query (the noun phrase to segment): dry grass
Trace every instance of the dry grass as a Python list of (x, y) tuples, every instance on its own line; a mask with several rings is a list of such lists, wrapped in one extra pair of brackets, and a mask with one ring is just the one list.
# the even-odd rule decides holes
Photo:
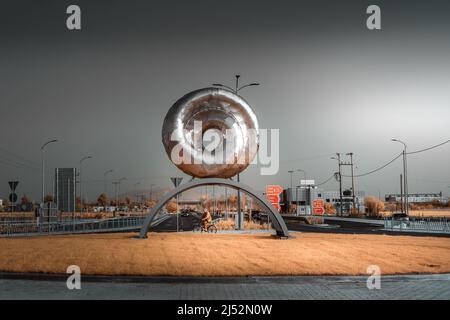
[(379, 265), (383, 274), (430, 273), (439, 273), (450, 272), (450, 239), (444, 238), (397, 236), (296, 233), (294, 239), (284, 240), (277, 240), (266, 234), (205, 234), (183, 233), (151, 233), (146, 240), (131, 238), (136, 234), (115, 234), (54, 236), (30, 238), (0, 238), (0, 270), (11, 272), (32, 272), (65, 273), (67, 266), (74, 264), (79, 266), (84, 274), (176, 276), (237, 276), (260, 275), (347, 275), (366, 274), (367, 265)]
[[(266, 230), (270, 228), (272, 228), (266, 223), (261, 224), (251, 221), (253, 222), (244, 221), (244, 229), (247, 230)], [(235, 230), (235, 223), (233, 219), (229, 219), (225, 220), (221, 220), (216, 223), (215, 224), (218, 230)]]

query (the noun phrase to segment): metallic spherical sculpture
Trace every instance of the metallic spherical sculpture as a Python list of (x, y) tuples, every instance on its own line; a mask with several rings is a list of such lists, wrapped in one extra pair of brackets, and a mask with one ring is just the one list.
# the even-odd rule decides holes
[[(199, 178), (230, 178), (241, 172), (249, 165), (256, 155), (259, 145), (259, 130), (257, 118), (250, 106), (242, 97), (226, 89), (212, 87), (197, 90), (189, 93), (178, 100), (170, 109), (165, 118), (162, 130), (162, 141), (169, 157), (176, 166), (188, 175)], [(208, 145), (204, 144), (208, 137), (212, 142)]]

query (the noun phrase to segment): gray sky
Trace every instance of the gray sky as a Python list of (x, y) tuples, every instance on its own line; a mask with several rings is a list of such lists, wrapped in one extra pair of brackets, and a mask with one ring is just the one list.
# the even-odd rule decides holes
[[(389, 141), (393, 137), (404, 140), (412, 151), (450, 139), (450, 42), (450, 3), (446, 1), (207, 1), (1, 1), (0, 8), (0, 198), (5, 198), (9, 191), (6, 181), (13, 178), (21, 181), (17, 192), (38, 199), (40, 192), (40, 147), (47, 139), (58, 138), (60, 142), (48, 147), (46, 154), (47, 168), (78, 166), (79, 158), (91, 154), (95, 159), (86, 161), (84, 171), (89, 181), (85, 188), (91, 200), (103, 190), (103, 171), (114, 169), (113, 178), (128, 177), (123, 188), (131, 190), (136, 182), (141, 182), (141, 189), (153, 183), (161, 187), (170, 187), (169, 176), (182, 174), (168, 159), (161, 142), (161, 126), (166, 112), (177, 99), (188, 92), (218, 82), (233, 85), (233, 75), (240, 72), (243, 82), (260, 82), (261, 86), (241, 92), (257, 113), (261, 128), (280, 128), (280, 170), (277, 176), (260, 176), (256, 167), (250, 167), (241, 176), (242, 181), (260, 190), (268, 183), (289, 184), (288, 169), (303, 169), (318, 182), (325, 180), (336, 170), (336, 162), (329, 158), (335, 152), (354, 152), (358, 173), (369, 171), (385, 163), (401, 152), (401, 145)], [(441, 148), (409, 157), (409, 192), (450, 192), (450, 144)], [(356, 188), (371, 194), (397, 192), (401, 161), (397, 161), (382, 171), (356, 180)], [(81, 6), (82, 14), (82, 31), (70, 32), (65, 27), (66, 7), (75, 3)], [(366, 27), (366, 9), (369, 4), (378, 4), (382, 11), (382, 31), (369, 31)], [(337, 189), (336, 181), (331, 181), (323, 187), (329, 190)]]

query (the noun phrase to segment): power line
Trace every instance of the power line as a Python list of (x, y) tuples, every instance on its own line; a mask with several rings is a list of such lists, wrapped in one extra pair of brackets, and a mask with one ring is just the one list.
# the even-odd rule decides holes
[(324, 184), (328, 182), (335, 177), (335, 176), (334, 172), (328, 179), (323, 182), (320, 183), (315, 185), (315, 186), (319, 186)]
[(314, 155), (314, 156), (300, 158), (288, 160), (280, 161), (284, 163), (287, 162), (300, 162), (314, 160), (323, 158), (327, 158), (334, 155), (334, 153), (329, 153), (331, 154)]
[(434, 180), (425, 179), (421, 179), (413, 178), (412, 180), (423, 182), (433, 183), (442, 184), (449, 184), (450, 186), (450, 181)]
[[(353, 177), (360, 177), (368, 175), (374, 173), (383, 169), (392, 163), (396, 160), (401, 156), (404, 154), (402, 153), (400, 153), (400, 154), (390, 161), (382, 166), (376, 169), (369, 172), (362, 174), (356, 175)], [(414, 154), (424, 152), (441, 146), (450, 142), (450, 140), (448, 140), (446, 141), (441, 143), (427, 148), (411, 152), (407, 152), (407, 154)], [(342, 176), (347, 177), (352, 177), (347, 175), (342, 175)]]
[(0, 164), (6, 165), (7, 166), (14, 167), (20, 169), (26, 169), (39, 170), (39, 168), (35, 167), (22, 163), (6, 158), (0, 156)]
[(431, 147), (416, 151), (411, 152), (407, 152), (407, 154), (414, 154), (419, 153), (433, 149), (448, 143), (450, 142), (450, 140), (448, 140), (446, 141), (441, 143), (433, 146)]
[[(402, 153), (401, 153), (387, 163), (380, 167), (378, 167), (378, 168), (363, 174), (354, 175), (354, 177), (360, 177), (368, 175), (374, 173), (383, 169), (392, 163), (404, 154)], [(352, 177), (347, 175), (342, 175), (342, 176), (347, 177)]]
[[(15, 158), (20, 160), (12, 160), (15, 161), (19, 161), (26, 164), (31, 166), (38, 167), (40, 166), (40, 164), (34, 161), (29, 160), (25, 157), (19, 154), (9, 151), (6, 149), (2, 147), (0, 147), (0, 151), (1, 151), (4, 153), (6, 153)], [(2, 156), (5, 157), (6, 155)]]

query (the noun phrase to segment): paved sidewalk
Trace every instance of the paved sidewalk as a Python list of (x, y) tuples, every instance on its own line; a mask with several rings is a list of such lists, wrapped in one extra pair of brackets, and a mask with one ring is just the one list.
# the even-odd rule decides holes
[(147, 278), (126, 280), (118, 278), (120, 282), (113, 282), (115, 278), (96, 280), (82, 280), (82, 290), (68, 290), (64, 279), (48, 280), (0, 279), (0, 299), (164, 299), (176, 300), (203, 299), (246, 299), (253, 300), (276, 299), (373, 299), (450, 299), (450, 274), (436, 275), (386, 276), (381, 278), (381, 290), (369, 290), (366, 286), (366, 277), (319, 277), (315, 276), (307, 277), (270, 277), (234, 278), (211, 278), (203, 279), (195, 278), (181, 279)]

